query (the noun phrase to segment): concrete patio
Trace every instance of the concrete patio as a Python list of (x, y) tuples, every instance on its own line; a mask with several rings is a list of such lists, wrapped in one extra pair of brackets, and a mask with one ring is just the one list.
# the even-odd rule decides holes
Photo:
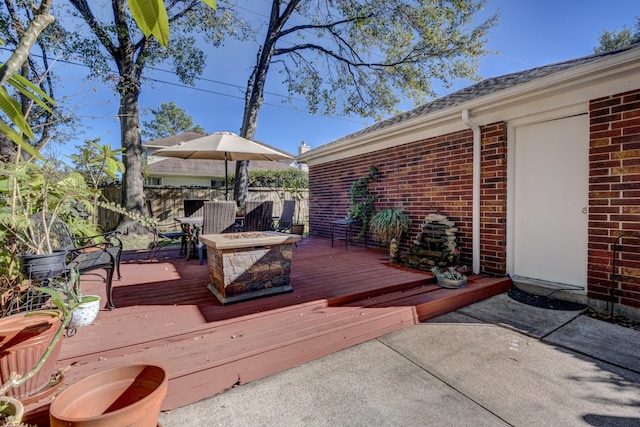
[(611, 324), (582, 315), (580, 311), (562, 311), (537, 308), (514, 301), (504, 293), (456, 311), (358, 345), (176, 410), (162, 413), (160, 421), (164, 427), (181, 426), (327, 426), (332, 425), (375, 426), (492, 426), (503, 425), (526, 426), (640, 426), (640, 331)]

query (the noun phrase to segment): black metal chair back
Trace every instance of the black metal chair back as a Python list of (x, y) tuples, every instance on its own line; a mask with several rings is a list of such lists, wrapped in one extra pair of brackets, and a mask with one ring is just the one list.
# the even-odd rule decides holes
[(295, 200), (285, 200), (283, 205), (283, 209), (277, 225), (273, 230), (282, 232), (290, 230), (293, 223), (293, 219), (295, 208)]

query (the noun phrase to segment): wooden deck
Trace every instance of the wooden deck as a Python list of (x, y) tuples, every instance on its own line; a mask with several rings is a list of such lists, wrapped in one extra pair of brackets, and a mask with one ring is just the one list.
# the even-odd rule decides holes
[[(130, 251), (123, 255), (122, 280), (114, 280), (113, 299), (117, 309), (101, 311), (93, 326), (80, 329), (74, 337), (64, 339), (58, 366), (70, 366), (62, 387), (101, 370), (122, 365), (144, 363), (162, 365), (170, 377), (168, 394), (163, 404), (165, 410), (186, 405), (221, 392), (235, 385), (256, 380), (481, 300), (510, 289), (510, 279), (471, 276), (466, 289), (440, 289), (431, 274), (390, 264), (384, 251), (350, 245), (347, 252), (341, 243), (332, 248), (329, 239), (305, 238), (294, 250), (291, 280), (294, 292), (221, 306), (205, 285), (209, 283), (207, 265), (200, 265), (197, 259), (186, 261), (173, 250), (161, 250), (155, 260), (146, 260), (146, 253)], [(33, 421), (45, 426), (49, 401), (45, 399), (27, 407)], [(83, 275), (83, 289), (89, 294), (105, 295), (104, 285), (99, 278)]]

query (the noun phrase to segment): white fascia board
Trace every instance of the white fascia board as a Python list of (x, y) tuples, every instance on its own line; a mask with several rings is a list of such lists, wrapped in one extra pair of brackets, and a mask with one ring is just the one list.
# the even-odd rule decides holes
[(394, 147), (408, 143), (433, 137), (461, 130), (468, 129), (459, 119), (448, 112), (441, 120), (435, 120), (432, 114), (428, 123), (421, 117), (412, 119), (390, 126), (375, 132), (350, 139), (313, 155), (304, 155), (297, 158), (298, 162), (306, 163), (310, 165), (320, 164)]
[(640, 49), (636, 48), (622, 54), (559, 72), (429, 114), (415, 117), (383, 128), (379, 130), (312, 150), (297, 157), (297, 161), (311, 165), (321, 164), (400, 145), (467, 129), (461, 120), (461, 110), (470, 110), (473, 121), (480, 125), (519, 119), (546, 111), (561, 110), (566, 114), (567, 108), (573, 108), (576, 113), (586, 111), (590, 100), (640, 88)]
[[(603, 63), (584, 65), (579, 71), (572, 69), (514, 87), (483, 98), (471, 101), (464, 105), (473, 112), (474, 121), (482, 125), (503, 121), (512, 121), (528, 116), (554, 110), (562, 110), (571, 106), (582, 105), (585, 112), (588, 110), (588, 101), (640, 88), (640, 55), (637, 55), (635, 61), (602, 68)], [(640, 49), (635, 52), (640, 54)]]

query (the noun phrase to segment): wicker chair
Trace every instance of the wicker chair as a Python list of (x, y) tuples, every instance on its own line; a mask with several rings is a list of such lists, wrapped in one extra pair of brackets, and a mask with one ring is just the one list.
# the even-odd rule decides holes
[(248, 201), (246, 204), (246, 212), (243, 227), (243, 231), (265, 231), (273, 229), (273, 201)]
[[(236, 201), (212, 201), (210, 202), (205, 202), (203, 208), (203, 227), (201, 233), (204, 234), (216, 234), (234, 232), (235, 230), (235, 225)], [(204, 264), (204, 253), (206, 248), (203, 244), (198, 244), (200, 264)]]
[(199, 216), (203, 216), (203, 208), (204, 204), (207, 200), (188, 199), (183, 201), (184, 211), (184, 217)]

